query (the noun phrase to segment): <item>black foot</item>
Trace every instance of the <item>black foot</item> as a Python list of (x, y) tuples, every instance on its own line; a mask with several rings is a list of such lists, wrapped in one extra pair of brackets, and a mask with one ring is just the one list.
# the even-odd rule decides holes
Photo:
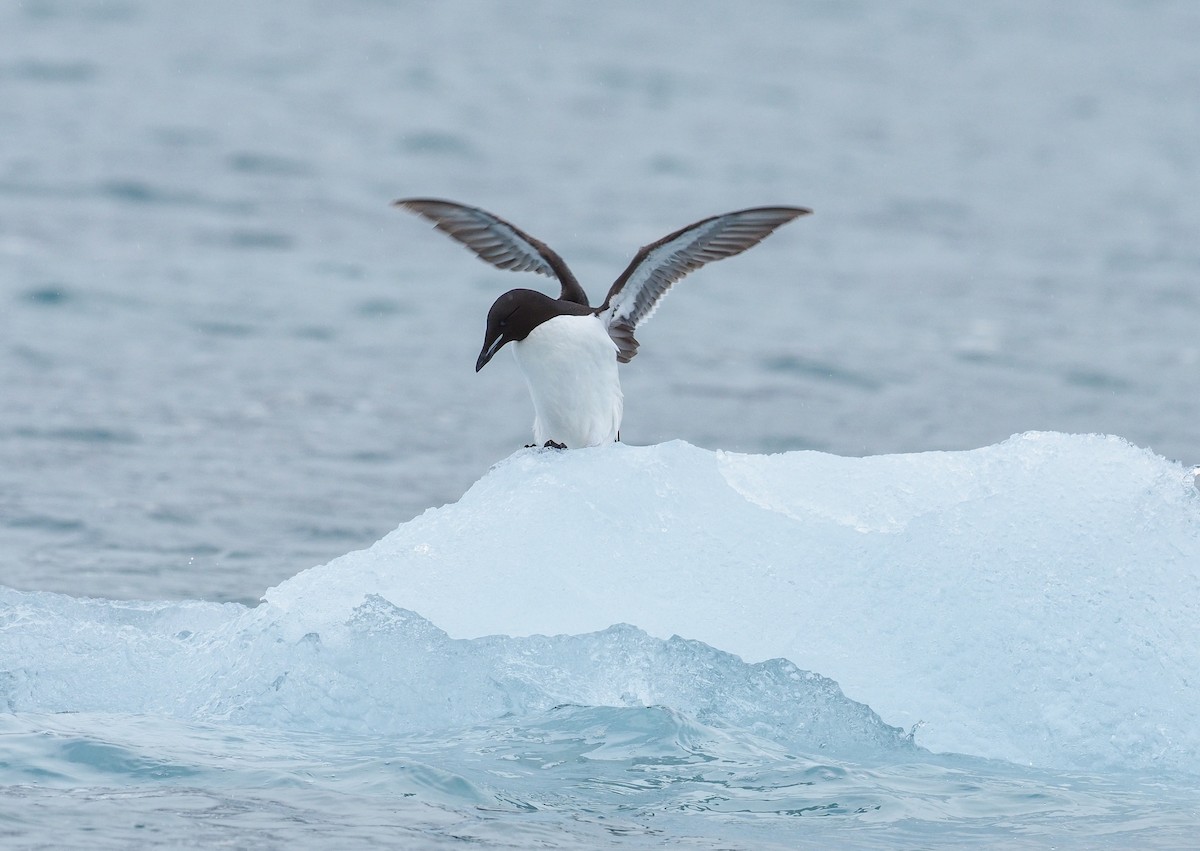
[(564, 444), (551, 440), (545, 441), (544, 448), (552, 448), (562, 450), (564, 450), (568, 447)]

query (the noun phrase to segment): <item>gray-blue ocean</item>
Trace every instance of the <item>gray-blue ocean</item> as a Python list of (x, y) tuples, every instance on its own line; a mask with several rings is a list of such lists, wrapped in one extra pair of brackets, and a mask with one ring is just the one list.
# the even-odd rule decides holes
[[(830, 686), (830, 739), (854, 744), (821, 756), (795, 741), (684, 705), (549, 705), (522, 695), (509, 713), (428, 730), (330, 724), (294, 708), (236, 726), (178, 709), (28, 711), (29, 676), (65, 642), (105, 623), (104, 651), (148, 618), (178, 640), (248, 617), (268, 587), (375, 541), (428, 508), (450, 503), (529, 439), (530, 402), (511, 357), (474, 372), (487, 306), (506, 288), (550, 284), (490, 268), (389, 203), (401, 196), (442, 196), (491, 209), (556, 248), (597, 303), (638, 247), (705, 215), (761, 204), (800, 204), (816, 211), (744, 254), (681, 281), (639, 335), (641, 352), (623, 371), (625, 442), (641, 447), (673, 440), (745, 454), (808, 450), (851, 456), (975, 449), (1030, 431), (1113, 434), (1184, 466), (1200, 462), (1200, 5), (1132, 0), (1042, 2), (536, 2), (13, 0), (0, 6), (0, 746), (0, 845), (13, 848), (538, 846), (830, 847), (1191, 847), (1200, 828), (1200, 763), (1164, 771), (1051, 768), (924, 751), (919, 730), (900, 729)], [(656, 646), (633, 626), (573, 637), (572, 656), (681, 653), (735, 691), (742, 663), (711, 648)], [(400, 630), (411, 654), (429, 645), (425, 622), (390, 610), (357, 613), (365, 637)], [(445, 664), (480, 664), (466, 649)]]

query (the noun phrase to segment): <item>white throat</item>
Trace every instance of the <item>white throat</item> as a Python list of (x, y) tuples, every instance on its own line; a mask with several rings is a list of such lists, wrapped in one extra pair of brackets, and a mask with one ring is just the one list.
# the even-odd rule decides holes
[(512, 344), (514, 355), (528, 386), (534, 405), (534, 442), (539, 445), (551, 440), (575, 448), (608, 444), (617, 439), (623, 412), (623, 396), (619, 383), (615, 345), (601, 321), (594, 315), (577, 316), (563, 315), (547, 320), (532, 331), (526, 339)]

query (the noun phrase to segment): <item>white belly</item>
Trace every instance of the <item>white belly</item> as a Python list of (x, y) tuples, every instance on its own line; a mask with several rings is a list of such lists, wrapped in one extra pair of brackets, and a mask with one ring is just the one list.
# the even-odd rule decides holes
[(512, 344), (515, 357), (528, 386), (535, 408), (534, 441), (539, 446), (550, 440), (575, 448), (607, 444), (617, 439), (623, 412), (623, 395), (619, 384), (616, 348), (599, 318), (590, 316), (558, 316), (543, 323), (533, 330), (526, 339)]

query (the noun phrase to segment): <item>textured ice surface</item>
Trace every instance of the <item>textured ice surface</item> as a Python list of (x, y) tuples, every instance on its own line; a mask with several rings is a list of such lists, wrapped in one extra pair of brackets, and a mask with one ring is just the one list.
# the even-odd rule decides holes
[(269, 605), (250, 610), (236, 604), (121, 603), (0, 590), (0, 706), (13, 713), (96, 712), (166, 715), (192, 721), (229, 721), (271, 729), (357, 735), (392, 735), (462, 727), (506, 717), (524, 718), (564, 705), (635, 707), (656, 705), (679, 708), (700, 722), (740, 730), (805, 751), (851, 755), (913, 752), (911, 741), (865, 706), (847, 699), (833, 681), (778, 659), (754, 665), (696, 641), (656, 639), (633, 627), (620, 624), (595, 634), (454, 640), (425, 619), (372, 594), (343, 621), (325, 623), (319, 631), (305, 631), (316, 624)]
[(0, 704), (11, 711), (151, 713), (196, 720), (221, 719), (278, 729), (367, 734), (454, 727), (544, 712), (558, 705), (673, 708), (699, 721), (751, 732), (805, 751), (851, 755), (909, 748), (901, 729), (924, 721), (917, 742), (927, 747), (1054, 768), (1200, 771), (1200, 582), (1200, 498), (1184, 468), (1113, 437), (1034, 433), (977, 451), (850, 459), (809, 452), (752, 457), (702, 450), (683, 443), (561, 452), (524, 450), (498, 465), (456, 504), (426, 512), (370, 548), (306, 571), (266, 593), (266, 604), (125, 603), (3, 590), (0, 597)]
[[(680, 442), (656, 446), (519, 452), (479, 481), (457, 504), (424, 513), (373, 546), (303, 573), (268, 592), (266, 600), (296, 621), (296, 634), (346, 622), (369, 594), (420, 613), (456, 637), (585, 633), (627, 621), (662, 639), (679, 634), (755, 661), (781, 657), (831, 678), (893, 725), (924, 724), (917, 741), (929, 747), (1045, 766), (1200, 769), (1200, 499), (1183, 467), (1113, 437), (1031, 433), (976, 451), (848, 459), (811, 452), (750, 456), (702, 450)], [(620, 696), (616, 687), (594, 692), (607, 701)]]

